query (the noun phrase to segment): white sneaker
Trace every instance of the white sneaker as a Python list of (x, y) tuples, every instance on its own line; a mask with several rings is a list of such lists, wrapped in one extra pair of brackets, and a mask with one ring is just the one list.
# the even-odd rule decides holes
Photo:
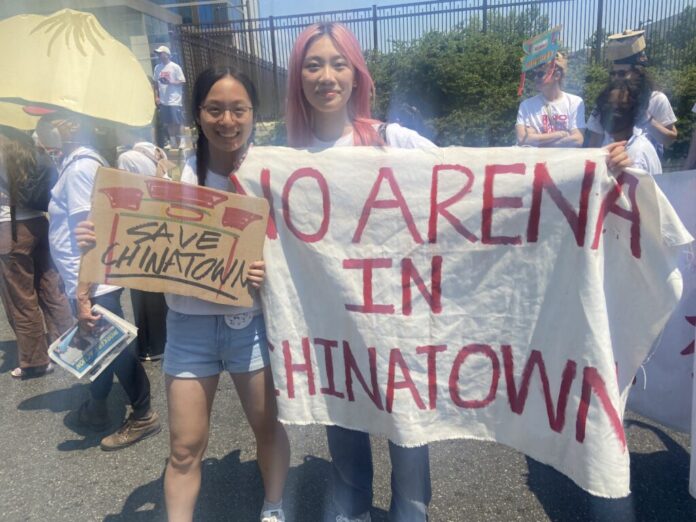
[(371, 516), (369, 511), (352, 518), (347, 516), (343, 514), (336, 515), (336, 522), (371, 522)]
[(267, 510), (262, 512), (260, 516), (260, 522), (285, 522), (284, 510), (280, 509), (276, 509), (272, 510)]

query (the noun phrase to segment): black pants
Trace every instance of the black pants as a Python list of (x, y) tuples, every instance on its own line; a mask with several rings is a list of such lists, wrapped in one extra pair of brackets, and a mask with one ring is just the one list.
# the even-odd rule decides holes
[(130, 292), (135, 325), (138, 329), (137, 346), (136, 352), (139, 357), (154, 356), (159, 356), (163, 354), (166, 342), (166, 327), (167, 305), (163, 294), (158, 292), (151, 292), (132, 289)]
[[(106, 400), (113, 386), (113, 377), (115, 373), (128, 397), (133, 410), (133, 416), (138, 419), (147, 416), (150, 410), (151, 400), (149, 379), (142, 365), (135, 354), (134, 343), (131, 343), (90, 385), (90, 393), (95, 400)], [(123, 289), (114, 291), (95, 297), (91, 299), (92, 304), (97, 304), (112, 312), (120, 317), (124, 317), (120, 299)]]

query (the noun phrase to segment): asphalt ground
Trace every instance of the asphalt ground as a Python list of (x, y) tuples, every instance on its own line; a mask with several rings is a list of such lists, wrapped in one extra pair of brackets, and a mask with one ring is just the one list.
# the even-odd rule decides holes
[[(60, 369), (48, 377), (18, 382), (8, 374), (17, 363), (14, 336), (2, 312), (0, 324), (0, 521), (165, 521), (162, 477), (168, 451), (168, 432), (165, 426), (160, 434), (124, 450), (107, 453), (100, 450), (99, 439), (110, 431), (94, 433), (76, 426), (74, 411), (88, 396), (88, 387)], [(632, 496), (614, 501), (591, 497), (560, 473), (512, 449), (496, 443), (464, 440), (435, 443), (430, 446), (433, 497), (430, 509), (431, 521), (576, 521), (599, 520), (624, 521), (696, 521), (696, 500), (688, 495), (689, 461), (689, 437), (630, 413), (625, 421), (631, 458)], [(204, 462), (203, 482), (196, 513), (197, 521), (257, 521), (262, 499), (261, 481), (255, 458), (255, 445), (230, 378), (221, 378), (213, 412), (210, 442)], [(328, 505), (330, 465), (324, 427), (319, 426), (288, 427), (292, 456), (284, 503), (288, 521), (321, 521)], [(375, 522), (385, 521), (390, 499), (388, 450), (385, 440), (373, 439), (375, 473), (372, 518)], [(152, 384), (153, 404), (167, 426), (163, 376), (159, 363), (145, 363)], [(117, 384), (109, 399), (112, 432), (127, 415), (125, 394)], [(130, 303), (125, 295), (122, 302), (127, 311)]]

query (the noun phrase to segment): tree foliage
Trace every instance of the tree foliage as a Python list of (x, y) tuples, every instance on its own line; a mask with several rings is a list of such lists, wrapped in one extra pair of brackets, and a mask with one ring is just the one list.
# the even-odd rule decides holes
[[(413, 127), (432, 138), (438, 145), (501, 146), (513, 144), (516, 113), (521, 99), (517, 97), (523, 41), (550, 28), (549, 20), (536, 7), (504, 14), (491, 13), (487, 33), (482, 33), (481, 19), (473, 19), (467, 25), (446, 33), (432, 32), (411, 43), (398, 43), (390, 54), (368, 54), (368, 62), (377, 86), (375, 115), (383, 119), (403, 121), (404, 108), (419, 114), (424, 123)], [(657, 86), (669, 96), (678, 118), (679, 139), (667, 152), (668, 159), (685, 155), (691, 133), (696, 125), (691, 108), (696, 100), (696, 8), (688, 7), (677, 17), (670, 20), (668, 27), (660, 30), (658, 24), (649, 34), (649, 51), (652, 64), (650, 70)], [(597, 96), (609, 79), (606, 64), (591, 64), (596, 40), (593, 35), (586, 49), (570, 55), (564, 90), (584, 97), (588, 116)], [(607, 31), (602, 31), (601, 41), (605, 42)], [(524, 97), (534, 93), (527, 87)]]

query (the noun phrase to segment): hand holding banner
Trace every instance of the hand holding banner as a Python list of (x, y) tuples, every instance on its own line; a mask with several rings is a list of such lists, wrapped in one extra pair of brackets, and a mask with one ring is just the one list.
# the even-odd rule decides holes
[(615, 179), (606, 172), (605, 155), (601, 150), (483, 149), (382, 150), (365, 147), (337, 148), (321, 152), (257, 147), (250, 152), (236, 178), (246, 192), (268, 198), (271, 208), (265, 251), (268, 273), (262, 294), (280, 415), (283, 422), (335, 424), (384, 436), (401, 445), (411, 446), (444, 439), (469, 438), (500, 441), (560, 470), (585, 489), (602, 496), (616, 497), (628, 495), (629, 457), (622, 423), (625, 397), (635, 373), (676, 304), (682, 287), (674, 247), (692, 240), (651, 177), (623, 173)]

